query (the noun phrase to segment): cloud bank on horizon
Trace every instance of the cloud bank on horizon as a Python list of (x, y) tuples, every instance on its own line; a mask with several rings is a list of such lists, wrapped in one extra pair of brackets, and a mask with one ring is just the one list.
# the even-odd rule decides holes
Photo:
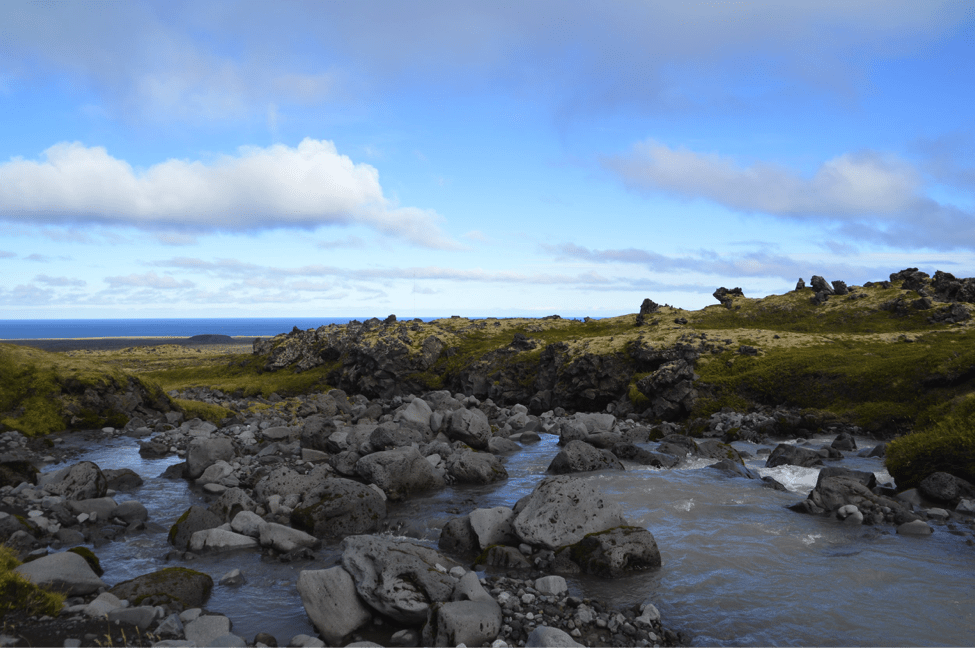
[(695, 309), (715, 302), (709, 294), (719, 285), (743, 287), (747, 296), (783, 292), (814, 273), (859, 284), (911, 265), (975, 276), (975, 91), (968, 68), (975, 57), (975, 9), (955, 1), (598, 3), (545, 0), (518, 6), (494, 2), (266, 3), (209, 1), (111, 4), (8, 2), (0, 6), (0, 319), (82, 317), (546, 315), (605, 316), (635, 311), (644, 297)]

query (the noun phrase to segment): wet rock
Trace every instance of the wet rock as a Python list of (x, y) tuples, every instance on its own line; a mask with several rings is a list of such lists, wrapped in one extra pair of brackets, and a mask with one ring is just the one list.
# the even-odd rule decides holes
[(447, 436), (453, 440), (459, 440), (472, 448), (486, 450), (488, 446), (488, 441), (491, 436), (491, 429), (487, 417), (482, 411), (475, 409), (459, 409), (452, 412), (448, 423)]
[(516, 516), (512, 524), (516, 534), (522, 541), (532, 545), (539, 545), (552, 549), (577, 542), (586, 535), (626, 524), (620, 505), (605, 497), (587, 480), (573, 477), (559, 476), (544, 479), (527, 498), (524, 506)]
[(53, 495), (59, 495), (70, 500), (84, 500), (104, 497), (108, 488), (107, 480), (101, 470), (95, 463), (88, 461), (83, 461), (60, 470), (52, 474), (45, 474), (39, 477), (38, 483), (44, 490)]
[(391, 500), (401, 500), (413, 493), (443, 488), (445, 484), (443, 478), (413, 446), (401, 449), (376, 452), (361, 458), (356, 465), (356, 470), (359, 476), (369, 483), (375, 484), (381, 488)]
[(208, 438), (198, 437), (191, 440), (187, 448), (186, 474), (189, 479), (198, 479), (207, 468), (218, 461), (229, 461), (234, 458), (235, 452), (232, 441), (225, 437), (218, 437)]
[(653, 535), (645, 529), (639, 527), (621, 526), (602, 532), (588, 535), (570, 548), (571, 559), (586, 573), (613, 578), (629, 573), (651, 569), (661, 565), (661, 556)]
[(458, 555), (469, 555), (477, 553), (480, 549), (478, 538), (472, 527), (469, 516), (451, 518), (443, 527), (438, 543), (439, 550)]
[(500, 506), (501, 507), (475, 509), (469, 515), (470, 526), (476, 536), (478, 544), (482, 550), (491, 545), (512, 543), (517, 540), (512, 525), (514, 514), (512, 508)]
[(494, 545), (487, 548), (476, 560), (476, 564), (491, 567), (505, 569), (528, 570), (533, 566), (516, 547), (498, 545)]
[(256, 549), (260, 546), (257, 539), (220, 528), (214, 528), (198, 531), (192, 535), (189, 542), (188, 549), (195, 553), (209, 552), (213, 553), (240, 550)]
[(727, 460), (744, 465), (744, 461), (741, 456), (735, 448), (728, 444), (720, 442), (716, 439), (705, 439), (697, 442), (696, 454), (701, 457), (707, 458)]
[(487, 452), (477, 452), (465, 451), (452, 454), (445, 463), (447, 472), (457, 484), (485, 484), (507, 479), (508, 474), (501, 462), (495, 455)]
[(127, 500), (118, 505), (110, 514), (111, 517), (120, 519), (127, 524), (131, 524), (141, 522), (145, 522), (150, 517), (146, 508), (142, 503), (135, 500)]
[(460, 645), (479, 646), (489, 645), (500, 633), (502, 625), (502, 614), (500, 606), (494, 601), (453, 601), (436, 604), (431, 607), (428, 624), (424, 628), (423, 638), (425, 643), (436, 646), (456, 646)]
[(127, 600), (132, 605), (172, 605), (180, 609), (194, 608), (203, 605), (208, 599), (213, 588), (213, 579), (197, 571), (183, 567), (169, 567), (158, 571), (140, 576), (120, 583), (108, 591), (122, 600)]
[(348, 535), (365, 533), (377, 530), (387, 515), (386, 505), (382, 497), (375, 489), (361, 483), (342, 478), (332, 478), (323, 482), (313, 491), (307, 495), (303, 503), (291, 512), (291, 523), (296, 527), (302, 529), (320, 538), (336, 538)]
[(239, 569), (235, 568), (221, 577), (219, 581), (219, 585), (227, 587), (237, 587), (242, 585), (247, 581)]
[(945, 472), (935, 472), (923, 479), (918, 485), (918, 490), (926, 497), (937, 502), (956, 503), (963, 498), (975, 498), (975, 486), (965, 480)]
[(256, 503), (242, 488), (229, 488), (220, 495), (207, 509), (216, 516), (223, 522), (229, 522), (234, 519), (236, 515), (242, 511), (255, 511), (257, 507)]
[(117, 503), (114, 499), (107, 497), (101, 497), (89, 499), (68, 501), (68, 508), (75, 514), (86, 514), (94, 517), (98, 520), (107, 521), (110, 519), (111, 515), (117, 507)]
[(254, 538), (258, 538), (261, 532), (261, 528), (268, 523), (253, 511), (241, 511), (235, 516), (231, 522), (231, 528), (234, 532)]
[(582, 440), (574, 440), (567, 443), (563, 449), (557, 454), (548, 467), (548, 471), (557, 474), (564, 474), (574, 472), (585, 472), (604, 469), (613, 470), (624, 470), (623, 465), (615, 455), (608, 450), (600, 450)]
[(854, 437), (847, 432), (842, 432), (832, 441), (831, 446), (833, 448), (842, 451), (857, 451), (857, 446)]
[(313, 548), (318, 544), (317, 538), (302, 531), (283, 525), (275, 523), (267, 523), (260, 528), (259, 540), (262, 547), (270, 547), (282, 553), (286, 553), (302, 547)]
[(807, 499), (789, 508), (799, 512), (817, 514), (832, 514), (840, 508), (847, 505), (854, 505), (864, 515), (864, 523), (869, 524), (891, 523), (901, 524), (920, 518), (897, 500), (875, 494), (858, 479), (840, 476), (821, 478)]
[(766, 462), (766, 467), (775, 467), (783, 465), (793, 465), (803, 467), (815, 467), (822, 466), (822, 458), (820, 454), (815, 451), (790, 444), (783, 443), (778, 445), (773, 450)]
[(502, 454), (508, 454), (516, 452), (522, 448), (516, 442), (504, 437), (491, 437), (488, 441), (488, 451), (493, 454), (497, 455)]
[(127, 491), (143, 485), (144, 481), (141, 476), (134, 471), (128, 468), (123, 468), (119, 469), (106, 469), (102, 471), (106, 479), (107, 488), (118, 491)]
[(367, 624), (372, 618), (371, 612), (358, 595), (353, 579), (343, 567), (338, 566), (323, 570), (304, 570), (298, 576), (297, 589), (308, 617), (321, 635), (331, 645), (341, 645), (350, 634)]
[(927, 523), (922, 520), (914, 520), (912, 521), (903, 523), (897, 526), (896, 532), (903, 535), (922, 536), (932, 535), (933, 529)]
[(28, 579), (34, 584), (72, 595), (83, 595), (93, 592), (106, 585), (95, 573), (85, 559), (76, 553), (68, 552), (62, 552), (45, 556), (19, 566), (15, 568), (14, 572)]
[(168, 540), (172, 545), (181, 550), (186, 550), (193, 535), (199, 531), (218, 527), (222, 522), (218, 517), (201, 506), (194, 505), (181, 515), (179, 519), (170, 528)]
[(410, 542), (375, 536), (359, 536), (347, 537), (342, 543), (342, 565), (352, 576), (359, 594), (370, 607), (404, 624), (415, 625), (425, 622), (432, 602), (449, 600), (457, 581), (446, 572), (458, 564), (433, 550)]
[(721, 471), (731, 476), (738, 477), (743, 477), (749, 479), (761, 479), (760, 474), (748, 468), (742, 464), (729, 459), (724, 459), (714, 464), (709, 465), (708, 468)]

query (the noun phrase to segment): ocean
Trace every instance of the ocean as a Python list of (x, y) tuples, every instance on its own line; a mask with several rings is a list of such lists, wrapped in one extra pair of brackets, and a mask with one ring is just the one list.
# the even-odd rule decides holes
[(222, 318), (148, 319), (44, 319), (0, 320), (0, 339), (60, 339), (83, 338), (150, 337), (188, 337), (205, 334), (219, 334), (233, 336), (268, 337), (289, 332), (296, 326), (300, 329), (316, 328), (333, 323), (344, 324), (355, 318)]

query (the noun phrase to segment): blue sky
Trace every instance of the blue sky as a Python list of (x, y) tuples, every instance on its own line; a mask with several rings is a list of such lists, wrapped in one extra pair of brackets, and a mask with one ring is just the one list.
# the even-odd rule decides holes
[(0, 4), (0, 319), (134, 317), (545, 316), (606, 316), (635, 312), (644, 297), (694, 310), (716, 302), (710, 294), (719, 286), (741, 286), (749, 297), (783, 292), (815, 274), (858, 284), (909, 266), (975, 276), (975, 5), (968, 1), (668, 2), (206, 2), (73, 3), (8, 1)]

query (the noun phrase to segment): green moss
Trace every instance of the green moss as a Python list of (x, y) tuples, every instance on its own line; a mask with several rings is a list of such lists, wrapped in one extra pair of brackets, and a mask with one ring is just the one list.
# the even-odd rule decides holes
[(182, 410), (188, 420), (190, 419), (197, 418), (219, 425), (222, 420), (226, 418), (235, 415), (233, 411), (218, 405), (197, 401), (182, 399), (174, 399), (174, 403)]
[(100, 561), (96, 555), (89, 549), (85, 547), (74, 547), (67, 550), (84, 558), (95, 573), (99, 576), (103, 575), (104, 571), (100, 564)]
[(14, 611), (22, 611), (30, 615), (46, 615), (55, 616), (60, 612), (66, 598), (64, 594), (53, 592), (33, 584), (29, 580), (13, 571), (20, 563), (13, 549), (9, 547), (0, 545), (0, 617)]
[(901, 437), (890, 442), (887, 447), (885, 462), (899, 489), (915, 488), (924, 478), (935, 472), (946, 472), (975, 484), (975, 422), (967, 411), (971, 406), (970, 401), (957, 412), (926, 430)]
[(164, 391), (181, 390), (191, 387), (206, 387), (230, 393), (240, 392), (245, 397), (260, 396), (266, 398), (275, 393), (285, 396), (327, 391), (332, 388), (328, 383), (328, 374), (342, 365), (338, 362), (333, 362), (299, 373), (290, 370), (264, 371), (265, 358), (257, 356), (238, 354), (197, 358), (195, 362), (189, 362), (182, 357), (145, 371), (143, 375), (158, 384)]
[(191, 509), (188, 508), (177, 520), (171, 527), (168, 534), (168, 543), (175, 545), (175, 539), (179, 529), (179, 525), (186, 521), (188, 519)]

